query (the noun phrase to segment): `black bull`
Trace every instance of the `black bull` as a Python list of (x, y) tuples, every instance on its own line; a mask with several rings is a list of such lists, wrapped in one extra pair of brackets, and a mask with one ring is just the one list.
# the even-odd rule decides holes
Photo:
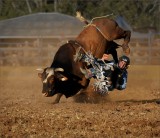
[[(76, 94), (82, 89), (88, 88), (87, 87), (90, 81), (84, 78), (84, 74), (81, 73), (80, 68), (80, 67), (83, 68), (86, 66), (85, 63), (79, 62), (75, 62), (74, 59), (74, 55), (76, 54), (76, 50), (81, 46), (78, 42), (74, 41), (69, 41), (69, 42), (61, 46), (56, 53), (52, 63), (51, 66), (46, 68), (41, 71), (43, 71), (42, 73), (38, 73), (38, 75), (41, 79), (43, 83), (43, 87), (42, 92), (44, 96), (48, 97), (58, 94), (56, 99), (54, 103), (58, 103), (62, 95), (65, 95), (66, 98), (70, 97)], [(115, 50), (118, 46), (117, 44), (112, 41), (113, 42), (109, 42), (110, 46), (112, 46), (112, 50), (107, 50), (108, 54), (112, 54), (113, 55), (115, 54)]]
[(58, 96), (56, 100), (55, 99), (55, 103), (59, 102), (61, 96), (65, 94), (66, 98), (70, 97), (74, 95), (80, 91), (80, 89), (83, 89), (87, 87), (89, 83), (89, 80), (88, 80), (84, 82), (82, 78), (83, 78), (83, 74), (80, 71), (80, 65), (81, 67), (83, 63), (73, 61), (75, 60), (73, 59), (76, 52), (76, 49), (80, 46), (78, 43), (71, 41), (73, 42), (69, 42), (61, 46), (56, 53), (52, 63), (50, 67), (43, 70), (42, 69), (43, 72), (38, 74), (39, 76), (42, 80), (43, 84), (43, 88), (42, 92), (46, 97), (52, 96), (58, 93)]

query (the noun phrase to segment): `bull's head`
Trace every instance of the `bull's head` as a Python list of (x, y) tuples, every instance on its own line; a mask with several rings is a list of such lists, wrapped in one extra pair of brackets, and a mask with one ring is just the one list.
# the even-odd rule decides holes
[(47, 97), (52, 96), (55, 94), (56, 94), (56, 85), (55, 87), (56, 83), (54, 83), (58, 80), (59, 81), (67, 81), (67, 79), (69, 79), (60, 73), (65, 71), (61, 68), (55, 68), (57, 69), (51, 68), (46, 68), (44, 69), (36, 69), (41, 72), (39, 73), (38, 74), (39, 78), (40, 77), (43, 84), (43, 87), (42, 91), (43, 95)]

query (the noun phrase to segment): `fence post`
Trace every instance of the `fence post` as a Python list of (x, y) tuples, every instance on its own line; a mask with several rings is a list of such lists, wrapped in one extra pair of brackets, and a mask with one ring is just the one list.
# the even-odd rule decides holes
[(40, 58), (41, 56), (40, 60), (40, 64), (43, 65), (43, 48), (42, 50), (43, 44), (42, 46), (43, 42), (42, 44), (43, 40), (43, 36), (40, 36), (40, 54), (41, 52)]
[(148, 50), (149, 56), (149, 64), (151, 64), (151, 59), (152, 55), (150, 54), (152, 54), (151, 49), (152, 51), (151, 44), (151, 31), (149, 31), (148, 34), (148, 45), (149, 49), (148, 47), (149, 52)]
[(36, 52), (40, 53), (38, 55), (39, 58), (38, 59), (38, 64), (41, 64), (41, 40), (39, 39), (41, 39), (39, 35), (37, 39), (38, 43), (38, 51)]

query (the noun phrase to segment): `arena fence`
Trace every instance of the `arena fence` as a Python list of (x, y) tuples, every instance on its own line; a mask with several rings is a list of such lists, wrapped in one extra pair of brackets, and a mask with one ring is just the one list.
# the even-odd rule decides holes
[[(73, 37), (61, 38), (45, 38), (39, 37), (41, 38), (37, 38), (17, 39), (18, 38), (12, 39), (7, 39), (9, 38), (4, 39), (0, 39), (0, 66), (28, 66), (32, 65), (39, 66), (49, 66), (51, 63), (56, 52), (61, 45), (67, 42), (67, 40), (74, 39)], [(130, 57), (131, 59), (131, 63), (134, 64), (138, 64), (143, 65), (147, 64), (154, 65), (160, 65), (160, 39), (156, 39), (152, 38), (154, 39), (131, 39), (130, 45), (131, 51)], [(121, 48), (119, 48), (120, 50), (118, 54), (120, 55), (123, 54)]]
[(132, 39), (130, 43), (131, 53), (131, 55), (130, 56), (133, 64), (138, 64), (142, 65), (145, 64), (156, 65), (160, 65), (160, 39), (150, 38), (147, 39), (145, 38), (141, 39)]

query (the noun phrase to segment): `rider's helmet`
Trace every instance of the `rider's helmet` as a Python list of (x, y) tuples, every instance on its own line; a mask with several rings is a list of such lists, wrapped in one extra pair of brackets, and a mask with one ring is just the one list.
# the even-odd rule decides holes
[(120, 57), (119, 60), (119, 61), (123, 61), (126, 62), (126, 67), (128, 68), (130, 64), (130, 60), (129, 57), (128, 57), (124, 55)]

